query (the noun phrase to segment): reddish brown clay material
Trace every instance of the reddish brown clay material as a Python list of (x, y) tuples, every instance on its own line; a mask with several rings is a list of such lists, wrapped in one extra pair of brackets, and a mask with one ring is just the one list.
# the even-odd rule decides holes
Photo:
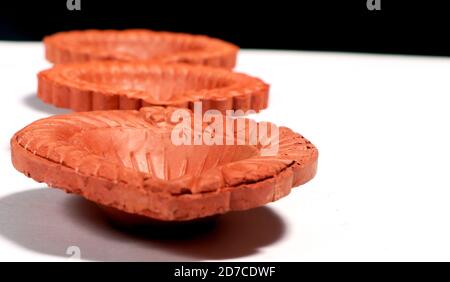
[(259, 79), (223, 69), (182, 64), (160, 64), (137, 62), (89, 62), (84, 63), (57, 65), (38, 74), (38, 95), (44, 102), (52, 104), (58, 107), (68, 108), (79, 111), (125, 109), (138, 109), (143, 106), (167, 106), (192, 108), (195, 101), (202, 102), (203, 110), (217, 109), (223, 112), (227, 110), (251, 110), (258, 111), (267, 107), (269, 86)]
[[(79, 194), (93, 202), (128, 213), (166, 221), (179, 221), (200, 218), (235, 210), (243, 210), (257, 207), (286, 196), (293, 187), (303, 184), (315, 176), (317, 165), (318, 151), (310, 142), (300, 135), (285, 127), (277, 127), (279, 134), (270, 137), (277, 142), (279, 150), (270, 156), (262, 154), (263, 145), (250, 145), (247, 139), (251, 137), (249, 126), (242, 132), (235, 126), (240, 120), (249, 125), (252, 120), (224, 118), (224, 122), (233, 122), (234, 130), (223, 135), (224, 140), (243, 132), (246, 139), (245, 144), (213, 145), (174, 145), (172, 136), (174, 128), (181, 123), (173, 123), (173, 113), (181, 109), (154, 107), (149, 107), (139, 110), (83, 112), (47, 118), (34, 122), (15, 134), (11, 140), (12, 162), (16, 169), (39, 182), (43, 182), (71, 193)], [(207, 130), (211, 123), (204, 123), (201, 130)], [(193, 130), (193, 137), (197, 131)]]
[(44, 38), (44, 42), (46, 51), (46, 58), (53, 63), (60, 63), (81, 62), (95, 60), (141, 61), (153, 61), (167, 63), (179, 62), (193, 64), (200, 64), (231, 69), (235, 66), (238, 47), (234, 45), (221, 40), (199, 35), (195, 35), (167, 32), (158, 32), (147, 30), (127, 30), (123, 31), (109, 30), (88, 30), (84, 31), (74, 31), (57, 33)]

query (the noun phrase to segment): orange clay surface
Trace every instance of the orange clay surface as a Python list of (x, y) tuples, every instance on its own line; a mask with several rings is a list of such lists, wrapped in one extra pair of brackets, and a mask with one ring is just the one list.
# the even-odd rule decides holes
[(172, 63), (177, 62), (206, 65), (231, 69), (235, 66), (238, 47), (230, 43), (205, 36), (168, 32), (157, 32), (149, 30), (126, 30), (122, 31), (112, 30), (88, 30), (84, 31), (77, 31), (61, 32), (44, 38), (46, 58), (53, 63), (60, 63), (81, 62), (95, 60), (138, 61), (151, 61), (163, 63)]
[(269, 86), (260, 79), (223, 69), (182, 64), (161, 64), (138, 62), (90, 62), (84, 63), (57, 65), (38, 74), (38, 95), (44, 102), (52, 104), (58, 107), (67, 108), (77, 111), (124, 109), (138, 109), (144, 106), (167, 106), (192, 108), (195, 101), (202, 102), (202, 110), (216, 109), (223, 112), (227, 110), (251, 110), (258, 111), (267, 107), (269, 91)]
[[(35, 180), (83, 197), (100, 205), (128, 213), (166, 221), (192, 220), (230, 211), (254, 208), (279, 199), (289, 194), (291, 188), (303, 184), (314, 177), (317, 167), (318, 151), (310, 142), (300, 135), (285, 127), (279, 127), (278, 143), (279, 151), (269, 156), (262, 155), (262, 145), (175, 145), (171, 140), (171, 133), (176, 124), (170, 119), (175, 108), (149, 107), (138, 110), (101, 111), (77, 113), (46, 118), (32, 123), (15, 134), (11, 140), (12, 161), (15, 168)], [(249, 137), (250, 127), (246, 127), (244, 136)], [(233, 134), (222, 138), (237, 135), (236, 126)], [(249, 119), (239, 118), (231, 121), (242, 119), (249, 124)], [(224, 118), (224, 122), (230, 122), (231, 118)], [(209, 124), (203, 124), (201, 128), (207, 128)]]

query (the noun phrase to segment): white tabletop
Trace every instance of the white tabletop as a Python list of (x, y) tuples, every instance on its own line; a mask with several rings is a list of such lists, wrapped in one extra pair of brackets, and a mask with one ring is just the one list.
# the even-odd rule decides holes
[(92, 205), (79, 198), (39, 184), (16, 171), (10, 161), (9, 140), (14, 133), (32, 121), (52, 114), (68, 112), (46, 105), (36, 98), (36, 72), (49, 66), (44, 58), (42, 45), (38, 43), (0, 43), (0, 92), (2, 96), (0, 154), (0, 171), (2, 186), (0, 193), (0, 260), (41, 261), (67, 260), (66, 250), (70, 245), (79, 248), (82, 260), (125, 260), (176, 261), (193, 260), (270, 261), (427, 260), (450, 260), (450, 129), (450, 58), (333, 53), (242, 50), (237, 69), (262, 78), (272, 85), (269, 108), (255, 118), (259, 120), (268, 120), (291, 128), (307, 137), (320, 149), (319, 168), (316, 178), (302, 187), (294, 189), (289, 196), (263, 208), (223, 216), (213, 230), (193, 239), (179, 240), (163, 240), (125, 233), (110, 227)]

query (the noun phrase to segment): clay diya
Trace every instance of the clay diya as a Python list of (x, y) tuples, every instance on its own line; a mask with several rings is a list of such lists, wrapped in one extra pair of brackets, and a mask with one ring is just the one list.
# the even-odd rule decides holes
[(88, 62), (71, 64), (57, 65), (38, 74), (38, 97), (45, 102), (53, 105), (78, 111), (125, 109), (138, 109), (144, 106), (167, 106), (193, 108), (194, 102), (201, 102), (204, 111), (215, 109), (225, 112), (227, 110), (253, 110), (257, 112), (267, 107), (269, 86), (260, 79), (223, 69), (182, 64), (161, 64), (138, 62)]
[[(270, 142), (253, 144), (250, 140), (255, 132), (261, 135), (263, 123), (257, 123), (245, 118), (232, 118), (219, 115), (199, 125), (186, 118), (193, 117), (190, 111), (177, 108), (149, 107), (138, 110), (94, 111), (49, 117), (32, 123), (15, 134), (11, 140), (12, 162), (16, 169), (35, 180), (71, 193), (75, 193), (112, 211), (165, 221), (186, 221), (225, 213), (229, 211), (254, 208), (279, 199), (289, 194), (291, 188), (305, 183), (314, 177), (317, 167), (318, 151), (310, 142), (300, 135), (285, 127), (276, 127), (270, 123)], [(203, 132), (225, 143), (175, 144), (174, 137), (186, 136), (194, 138)], [(226, 126), (231, 125), (232, 130), (219, 131), (211, 129), (215, 121)], [(263, 150), (275, 144), (278, 149), (268, 154)], [(242, 137), (231, 143), (226, 142), (238, 136)], [(180, 116), (179, 110), (189, 114)], [(237, 140), (246, 141), (241, 144)]]
[(61, 32), (44, 38), (46, 58), (53, 63), (60, 63), (81, 62), (93, 60), (143, 61), (153, 61), (165, 63), (179, 62), (193, 64), (200, 64), (231, 69), (235, 66), (238, 47), (230, 43), (205, 36), (168, 32), (157, 32), (149, 30), (126, 30), (122, 31), (114, 30), (88, 30), (84, 31), (77, 31)]

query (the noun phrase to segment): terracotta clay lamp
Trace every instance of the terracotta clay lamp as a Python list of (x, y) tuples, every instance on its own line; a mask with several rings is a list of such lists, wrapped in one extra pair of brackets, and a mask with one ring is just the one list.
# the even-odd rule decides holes
[(46, 58), (53, 63), (61, 63), (80, 62), (96, 60), (139, 61), (151, 61), (163, 63), (172, 63), (177, 62), (206, 65), (231, 69), (235, 66), (238, 47), (230, 43), (205, 36), (168, 32), (157, 32), (149, 30), (127, 30), (123, 31), (111, 30), (88, 30), (84, 31), (77, 31), (61, 32), (44, 38)]
[(68, 108), (77, 111), (124, 109), (138, 109), (144, 106), (167, 106), (193, 108), (194, 102), (201, 102), (204, 111), (211, 109), (217, 109), (223, 112), (227, 110), (253, 110), (257, 112), (267, 107), (269, 86), (260, 79), (223, 69), (182, 64), (162, 64), (139, 62), (89, 62), (83, 63), (57, 65), (38, 74), (38, 95), (44, 102), (52, 104), (58, 107)]
[(231, 132), (221, 133), (215, 130), (212, 135), (221, 138), (225, 141), (237, 136), (243, 136), (245, 142), (240, 144), (206, 145), (173, 144), (174, 128), (185, 130), (192, 129), (192, 136), (197, 136), (198, 128), (207, 133), (213, 122), (203, 123), (195, 129), (195, 122), (189, 122), (180, 127), (180, 123), (173, 119), (175, 108), (149, 107), (135, 110), (83, 112), (45, 118), (32, 123), (15, 134), (11, 141), (13, 166), (19, 171), (39, 182), (43, 182), (70, 193), (75, 193), (112, 211), (166, 221), (185, 221), (225, 213), (229, 211), (254, 208), (279, 199), (289, 194), (291, 188), (305, 183), (315, 176), (317, 165), (318, 151), (310, 142), (300, 135), (285, 127), (273, 127), (271, 133), (277, 129), (278, 134), (271, 134), (271, 146), (276, 145), (278, 150), (268, 155), (262, 152), (269, 145), (251, 144), (250, 140), (254, 127), (246, 126), (238, 130), (237, 123), (262, 125), (243, 118), (223, 118), (224, 123), (232, 122), (234, 127)]

